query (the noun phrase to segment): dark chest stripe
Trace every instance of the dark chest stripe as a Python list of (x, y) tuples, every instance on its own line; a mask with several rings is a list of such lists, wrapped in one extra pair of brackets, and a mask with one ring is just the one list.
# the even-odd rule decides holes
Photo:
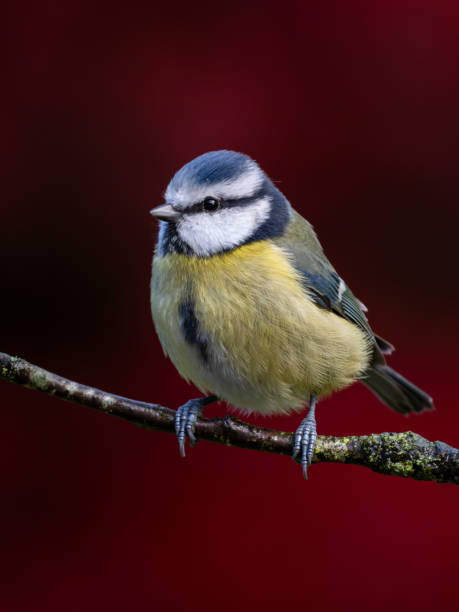
[(187, 298), (179, 305), (179, 315), (181, 328), (185, 339), (189, 344), (196, 346), (203, 361), (206, 365), (208, 362), (208, 346), (206, 341), (200, 333), (198, 320), (195, 313), (194, 304), (191, 298)]

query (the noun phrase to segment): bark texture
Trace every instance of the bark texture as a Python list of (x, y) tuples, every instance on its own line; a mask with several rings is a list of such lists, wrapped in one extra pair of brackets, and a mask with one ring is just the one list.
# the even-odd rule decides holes
[[(347, 437), (318, 436), (313, 462), (333, 462), (357, 464), (382, 474), (407, 477), (419, 480), (430, 480), (439, 483), (459, 484), (459, 450), (439, 441), (431, 442), (412, 432), (386, 433)], [(89, 407), (103, 413), (119, 417), (144, 428), (174, 433), (174, 419), (175, 411), (165, 407), (118, 396), (64, 378), (26, 361), (0, 352), (0, 378), (74, 403)], [(294, 434), (256, 427), (233, 417), (228, 417), (209, 419), (201, 418), (196, 422), (196, 438), (233, 446), (285, 455), (292, 455)]]

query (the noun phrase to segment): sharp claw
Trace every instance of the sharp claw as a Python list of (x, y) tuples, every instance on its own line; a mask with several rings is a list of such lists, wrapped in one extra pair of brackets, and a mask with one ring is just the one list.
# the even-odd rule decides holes
[(309, 429), (305, 428), (306, 429), (303, 440), (302, 451), (302, 458), (301, 462), (303, 469), (303, 475), (305, 480), (308, 480), (307, 469), (311, 463), (310, 457), (310, 453), (311, 433)]
[(185, 438), (184, 423), (185, 419), (183, 417), (179, 425), (178, 438), (178, 440), (180, 453), (181, 457), (185, 457), (186, 453), (185, 452)]
[(179, 449), (181, 457), (185, 457), (185, 427), (187, 416), (187, 410), (185, 406), (178, 408), (176, 413), (175, 420), (175, 429), (178, 440), (179, 445)]
[(185, 449), (186, 437), (188, 436), (191, 446), (195, 445), (197, 441), (195, 434), (195, 424), (198, 417), (202, 412), (202, 400), (191, 400), (179, 408), (178, 407), (175, 417), (175, 429), (178, 440), (180, 453), (181, 457), (185, 457)]
[(294, 445), (292, 456), (295, 461), (297, 461), (299, 455), (302, 447), (302, 443), (304, 435), (304, 431), (303, 422), (298, 429), (295, 434)]
[(303, 471), (303, 475), (306, 480), (307, 480), (307, 473), (308, 461), (307, 452), (308, 448), (307, 444), (307, 440), (306, 439), (303, 443), (302, 448), (302, 454), (301, 463)]
[(303, 420), (296, 432), (292, 456), (295, 461), (297, 461), (301, 450), (301, 458), (300, 463), (302, 467), (302, 472), (305, 479), (308, 480), (307, 469), (311, 465), (314, 452), (317, 435), (316, 432), (316, 423), (314, 414), (315, 402), (315, 398), (307, 417)]
[(194, 429), (196, 418), (192, 418), (192, 416), (191, 416), (186, 426), (186, 433), (188, 436), (190, 443), (192, 447), (197, 443), (196, 437), (194, 433)]
[(189, 442), (191, 447), (194, 447), (197, 442), (197, 440), (193, 432), (191, 431), (187, 432), (189, 438)]

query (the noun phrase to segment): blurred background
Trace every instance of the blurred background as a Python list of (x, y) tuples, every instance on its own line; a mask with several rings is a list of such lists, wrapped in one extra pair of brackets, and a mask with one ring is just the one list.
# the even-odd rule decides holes
[[(340, 435), (411, 429), (428, 438), (459, 446), (457, 399), (457, 277), (459, 90), (459, 4), (453, 0), (313, 2), (149, 3), (11, 2), (3, 18), (3, 93), (1, 99), (0, 348), (75, 380), (119, 394), (175, 407), (196, 395), (164, 357), (154, 332), (149, 309), (149, 279), (156, 228), (147, 211), (159, 202), (172, 174), (191, 158), (208, 150), (227, 148), (245, 152), (255, 158), (300, 212), (313, 223), (331, 261), (367, 307), (373, 329), (398, 347), (389, 363), (434, 396), (437, 411), (406, 419), (386, 408), (360, 384), (319, 404), (318, 433)], [(1, 611), (233, 610), (237, 609), (406, 610), (458, 610), (458, 491), (456, 487), (377, 475), (362, 467), (322, 464), (311, 467), (309, 483), (290, 459), (202, 442), (182, 461), (172, 435), (144, 431), (127, 423), (0, 381), (1, 429), (0, 459)], [(300, 417), (251, 420), (259, 425), (294, 431)], [(224, 415), (225, 406), (207, 408), (207, 416)]]

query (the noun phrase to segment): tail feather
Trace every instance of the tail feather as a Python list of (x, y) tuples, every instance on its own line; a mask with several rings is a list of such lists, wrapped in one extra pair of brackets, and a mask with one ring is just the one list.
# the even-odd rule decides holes
[(379, 336), (375, 335), (375, 340), (377, 345), (381, 352), (385, 355), (390, 355), (395, 349), (395, 347), (390, 343), (384, 339)]
[(387, 365), (377, 365), (370, 369), (366, 376), (362, 381), (381, 401), (391, 408), (398, 412), (405, 414), (411, 412), (419, 413), (426, 409), (430, 410), (434, 408), (432, 398), (423, 391)]

